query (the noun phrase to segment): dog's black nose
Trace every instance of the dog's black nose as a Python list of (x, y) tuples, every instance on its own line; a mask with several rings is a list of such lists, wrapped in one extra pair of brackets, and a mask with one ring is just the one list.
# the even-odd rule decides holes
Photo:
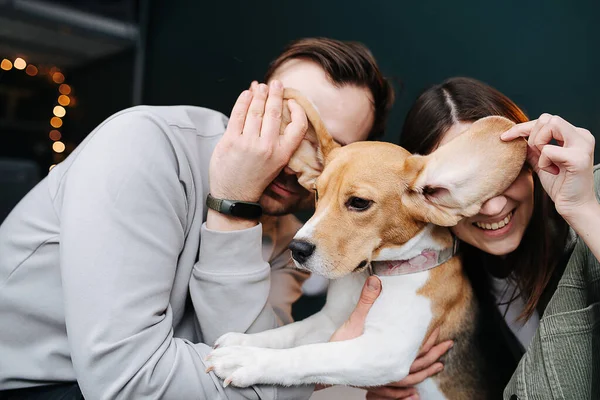
[(315, 245), (309, 242), (302, 240), (292, 240), (289, 246), (290, 251), (291, 249), (293, 259), (300, 263), (304, 263), (313, 253), (315, 249)]

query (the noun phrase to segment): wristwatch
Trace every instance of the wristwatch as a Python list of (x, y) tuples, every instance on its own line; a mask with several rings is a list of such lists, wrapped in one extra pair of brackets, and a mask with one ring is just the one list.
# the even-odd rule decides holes
[(206, 200), (206, 204), (209, 208), (224, 214), (244, 219), (258, 219), (262, 214), (262, 209), (261, 205), (257, 203), (224, 199), (219, 199), (214, 197), (209, 193)]

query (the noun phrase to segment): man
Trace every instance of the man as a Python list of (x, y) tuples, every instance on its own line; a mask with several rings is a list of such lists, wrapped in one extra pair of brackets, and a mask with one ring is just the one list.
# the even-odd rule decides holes
[[(324, 39), (308, 39), (293, 43), (272, 64), (267, 75), (269, 86), (255, 84), (236, 101), (230, 120), (216, 111), (195, 107), (134, 107), (108, 118), (18, 204), (0, 228), (0, 391), (1, 398), (81, 398), (80, 390), (86, 398), (161, 398), (168, 399), (307, 398), (312, 388), (255, 387), (246, 389), (224, 388), (216, 375), (206, 373), (203, 359), (218, 336), (229, 331), (257, 332), (291, 321), (291, 305), (299, 296), (303, 275), (285, 264), (289, 257), (286, 246), (300, 224), (289, 214), (308, 204), (311, 197), (284, 168), (306, 131), (306, 114), (297, 104), (290, 102), (292, 120), (284, 136), (279, 136), (283, 87), (297, 88), (313, 101), (334, 138), (343, 144), (380, 136), (394, 96), (368, 50), (361, 45)], [(235, 217), (218, 209), (219, 200), (253, 203), (259, 202), (269, 221), (265, 228), (248, 214)], [(205, 206), (209, 192), (214, 200), (208, 210)]]

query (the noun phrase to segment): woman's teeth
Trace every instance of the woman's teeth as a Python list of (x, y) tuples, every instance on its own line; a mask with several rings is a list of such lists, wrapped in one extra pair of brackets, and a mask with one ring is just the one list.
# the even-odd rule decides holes
[(478, 227), (485, 230), (497, 230), (507, 225), (511, 219), (513, 215), (513, 212), (512, 212), (504, 218), (504, 220), (497, 222), (491, 223), (477, 222), (473, 223)]

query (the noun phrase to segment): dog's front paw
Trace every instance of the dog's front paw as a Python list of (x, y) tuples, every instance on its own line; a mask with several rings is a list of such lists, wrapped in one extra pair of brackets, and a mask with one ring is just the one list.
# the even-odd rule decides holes
[(264, 376), (267, 370), (269, 354), (269, 350), (252, 347), (233, 346), (229, 347), (221, 347), (212, 351), (209, 355), (206, 360), (209, 365), (207, 372), (211, 370), (219, 377), (224, 380), (224, 388), (230, 384), (237, 387), (246, 387), (261, 383), (270, 383), (268, 377)]
[(235, 346), (252, 346), (250, 339), (251, 335), (242, 333), (230, 332), (223, 335), (216, 340), (213, 347), (216, 349), (219, 348)]

